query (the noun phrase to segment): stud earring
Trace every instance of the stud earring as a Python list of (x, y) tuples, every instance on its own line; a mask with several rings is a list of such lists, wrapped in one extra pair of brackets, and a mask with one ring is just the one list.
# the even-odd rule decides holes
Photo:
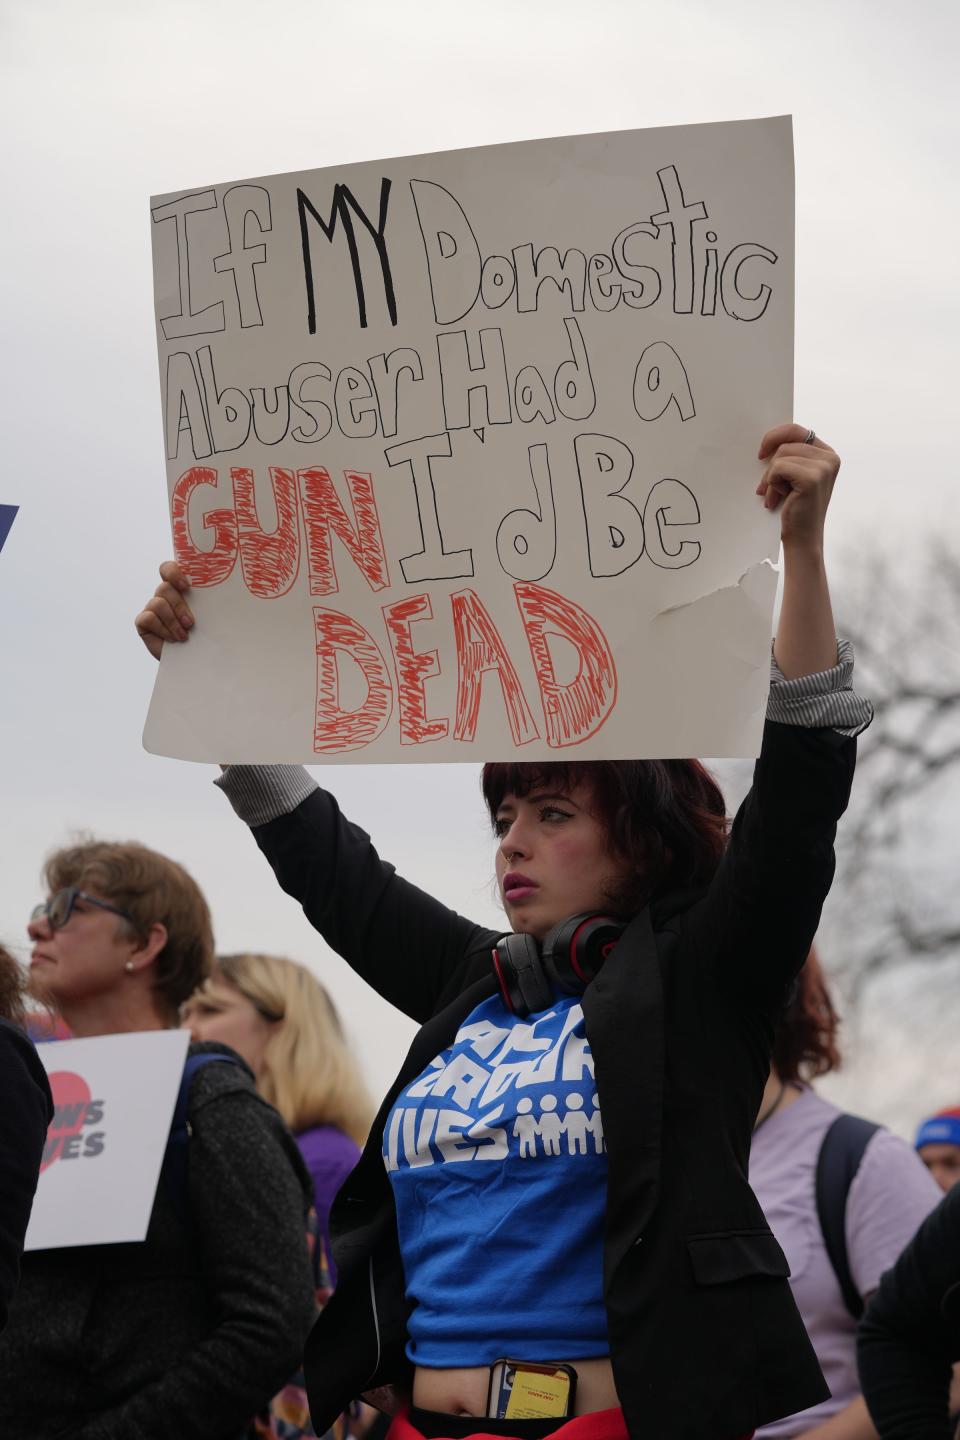
[(132, 974), (135, 968), (132, 960), (128, 960), (125, 964), (124, 968), (126, 972)]

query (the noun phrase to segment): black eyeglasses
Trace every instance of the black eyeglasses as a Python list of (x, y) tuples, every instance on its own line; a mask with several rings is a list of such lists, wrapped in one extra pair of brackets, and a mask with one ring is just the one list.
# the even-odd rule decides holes
[(137, 929), (137, 923), (133, 915), (127, 911), (95, 897), (75, 887), (68, 887), (58, 891), (49, 900), (37, 904), (31, 912), (30, 919), (32, 923), (45, 918), (52, 930), (63, 928), (69, 921), (78, 900), (107, 911), (123, 918)]

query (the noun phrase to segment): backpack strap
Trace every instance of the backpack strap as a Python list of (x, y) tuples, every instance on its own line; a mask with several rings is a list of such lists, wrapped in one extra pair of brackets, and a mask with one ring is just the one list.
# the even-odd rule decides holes
[(240, 1059), (224, 1052), (207, 1052), (189, 1055), (185, 1062), (174, 1110), (161, 1173), (161, 1180), (182, 1224), (187, 1225), (189, 1221), (187, 1194), (190, 1129), (188, 1119), (189, 1100), (194, 1078), (198, 1071), (211, 1062), (241, 1064)]
[(819, 1151), (816, 1174), (816, 1200), (818, 1217), (826, 1250), (837, 1279), (847, 1309), (854, 1319), (859, 1319), (865, 1307), (851, 1275), (846, 1239), (846, 1213), (849, 1190), (858, 1170), (868, 1143), (881, 1126), (857, 1116), (843, 1113), (835, 1119), (826, 1132)]

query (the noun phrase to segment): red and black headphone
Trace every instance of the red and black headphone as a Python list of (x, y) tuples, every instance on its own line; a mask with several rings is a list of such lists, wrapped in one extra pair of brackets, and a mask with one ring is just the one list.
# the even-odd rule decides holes
[(605, 914), (583, 913), (571, 917), (551, 929), (541, 945), (532, 935), (515, 933), (506, 934), (497, 943), (492, 953), (493, 967), (506, 1007), (521, 1018), (548, 1008), (553, 1002), (555, 989), (570, 995), (580, 994), (595, 977), (626, 927), (623, 922)]

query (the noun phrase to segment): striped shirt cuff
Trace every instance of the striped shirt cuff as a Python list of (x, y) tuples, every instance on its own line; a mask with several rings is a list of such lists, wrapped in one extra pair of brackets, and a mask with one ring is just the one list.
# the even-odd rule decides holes
[(853, 737), (865, 730), (873, 718), (874, 710), (872, 703), (856, 694), (852, 686), (854, 656), (851, 641), (837, 639), (837, 664), (829, 670), (788, 680), (783, 675), (771, 652), (771, 682), (767, 708), (767, 720), (812, 728), (831, 728), (842, 734)]
[(227, 767), (213, 783), (226, 794), (237, 816), (252, 828), (290, 813), (319, 787), (303, 767), (294, 765), (247, 765), (235, 764)]

